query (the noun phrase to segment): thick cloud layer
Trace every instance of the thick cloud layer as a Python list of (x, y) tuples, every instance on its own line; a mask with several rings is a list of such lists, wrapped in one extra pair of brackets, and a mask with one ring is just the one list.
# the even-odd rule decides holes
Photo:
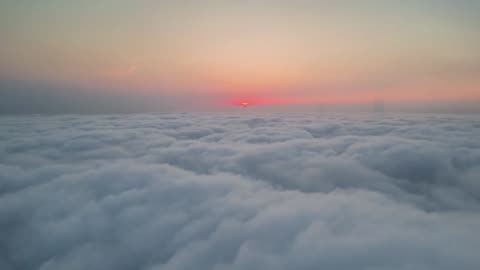
[(366, 269), (370, 270), (457, 269), (479, 269), (480, 265), (480, 145), (480, 118), (473, 116), (413, 115), (314, 115), (292, 114), (254, 115), (218, 115), (163, 114), (157, 115), (0, 117), (0, 269), (283, 269)]

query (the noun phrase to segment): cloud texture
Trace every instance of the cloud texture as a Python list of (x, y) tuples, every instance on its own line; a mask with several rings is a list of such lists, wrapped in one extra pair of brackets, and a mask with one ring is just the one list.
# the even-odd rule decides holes
[(478, 269), (480, 265), (480, 147), (480, 120), (474, 116), (412, 115), (328, 115), (276, 114), (268, 115), (161, 114), (157, 115), (1, 117), (0, 122), (0, 269), (149, 269), (362, 269), (369, 270)]

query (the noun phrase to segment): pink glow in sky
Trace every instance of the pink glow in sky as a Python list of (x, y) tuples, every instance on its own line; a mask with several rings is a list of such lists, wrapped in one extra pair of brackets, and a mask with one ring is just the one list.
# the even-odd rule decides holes
[(50, 0), (43, 2), (6, 1), (0, 4), (1, 16), (0, 79), (28, 82), (41, 81), (60, 89), (76, 87), (111, 95), (156, 96), (175, 101), (176, 106), (181, 109), (199, 99), (204, 103), (217, 104), (237, 103), (244, 99), (251, 105), (335, 103), (363, 103), (378, 99), (394, 102), (456, 102), (480, 100), (480, 38), (478, 31), (480, 5), (478, 1), (373, 1), (342, 1), (334, 4), (329, 1), (237, 1), (194, 1), (182, 3), (175, 1), (61, 1)]

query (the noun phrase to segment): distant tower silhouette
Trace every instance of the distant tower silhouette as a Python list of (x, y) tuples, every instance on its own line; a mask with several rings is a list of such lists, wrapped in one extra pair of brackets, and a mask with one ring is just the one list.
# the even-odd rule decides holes
[(375, 100), (374, 99), (373, 106), (373, 111), (376, 113), (384, 113), (385, 111), (385, 103), (383, 99), (379, 98)]

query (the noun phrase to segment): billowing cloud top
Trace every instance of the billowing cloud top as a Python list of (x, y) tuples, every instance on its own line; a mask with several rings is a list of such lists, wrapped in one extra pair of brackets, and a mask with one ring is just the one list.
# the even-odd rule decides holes
[(480, 233), (480, 120), (469, 116), (325, 115), (285, 114), (281, 115), (220, 115), (159, 114), (154, 115), (105, 116), (0, 117), (0, 269), (150, 269), (389, 269), (393, 270), (464, 269), (477, 270), (480, 266)]

